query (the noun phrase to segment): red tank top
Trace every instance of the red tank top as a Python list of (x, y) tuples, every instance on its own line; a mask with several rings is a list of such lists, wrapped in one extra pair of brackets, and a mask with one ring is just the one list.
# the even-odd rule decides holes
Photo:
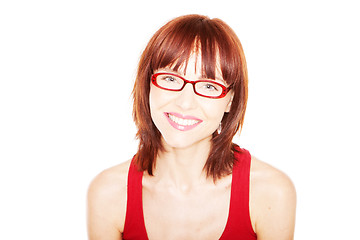
[[(253, 240), (257, 239), (255, 232), (253, 230), (250, 219), (249, 208), (249, 183), (250, 171), (251, 155), (247, 150), (238, 148), (239, 152), (235, 152), (234, 155), (235, 159), (232, 176), (230, 204), (228, 218), (225, 228), (220, 238), (222, 240), (230, 240), (234, 239)], [(123, 237), (124, 240), (142, 240), (148, 239), (143, 216), (142, 193), (142, 180), (143, 172), (139, 172), (133, 162), (132, 162), (130, 166), (128, 177), (127, 206)]]

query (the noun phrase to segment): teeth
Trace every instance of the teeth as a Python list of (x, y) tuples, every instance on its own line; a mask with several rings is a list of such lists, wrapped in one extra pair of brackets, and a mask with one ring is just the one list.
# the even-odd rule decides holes
[(176, 123), (180, 125), (187, 126), (193, 125), (199, 122), (199, 121), (191, 119), (184, 119), (176, 117), (170, 114), (168, 114), (169, 118)]

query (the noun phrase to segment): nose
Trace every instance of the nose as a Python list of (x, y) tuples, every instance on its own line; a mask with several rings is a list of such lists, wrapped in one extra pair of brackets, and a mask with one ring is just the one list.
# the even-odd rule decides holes
[(187, 83), (184, 87), (179, 93), (178, 91), (178, 95), (176, 99), (176, 104), (181, 108), (185, 110), (195, 108), (196, 104), (196, 98), (195, 100), (196, 95), (191, 84)]

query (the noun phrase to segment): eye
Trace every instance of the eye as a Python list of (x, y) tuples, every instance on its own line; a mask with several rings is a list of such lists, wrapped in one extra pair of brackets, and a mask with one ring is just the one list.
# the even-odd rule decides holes
[(169, 75), (162, 75), (161, 78), (162, 81), (170, 82), (168, 83), (175, 82), (173, 83), (177, 82), (177, 78), (175, 76)]
[(196, 83), (196, 92), (204, 96), (212, 97), (216, 97), (221, 95), (223, 91), (223, 90), (222, 86), (215, 82), (209, 81), (200, 81)]
[(183, 85), (183, 81), (180, 77), (173, 74), (163, 73), (161, 73), (157, 75), (155, 80), (157, 85), (158, 86), (163, 89), (172, 90), (179, 90), (181, 89)]
[(217, 88), (218, 86), (214, 84), (208, 83), (205, 85), (204, 86), (205, 89), (210, 91), (214, 91), (219, 90)]
[(212, 92), (216, 92), (221, 91), (221, 87), (218, 84), (209, 82), (203, 82), (201, 83), (200, 83), (198, 87), (202, 90), (200, 91)]

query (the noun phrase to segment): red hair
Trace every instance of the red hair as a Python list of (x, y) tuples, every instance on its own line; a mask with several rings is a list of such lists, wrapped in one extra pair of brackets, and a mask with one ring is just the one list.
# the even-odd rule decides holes
[(206, 163), (204, 167), (206, 174), (215, 180), (231, 173), (234, 159), (235, 144), (231, 141), (243, 124), (248, 94), (248, 80), (246, 62), (243, 50), (240, 41), (232, 29), (220, 19), (211, 19), (205, 16), (197, 15), (185, 15), (172, 20), (159, 29), (150, 40), (140, 58), (137, 75), (133, 91), (133, 117), (138, 130), (136, 137), (139, 139), (138, 151), (135, 157), (136, 163), (141, 171), (145, 171), (152, 175), (158, 153), (163, 150), (160, 133), (152, 121), (149, 105), (150, 79), (155, 70), (170, 66), (176, 71), (182, 65), (186, 66), (191, 53), (195, 51), (201, 55), (201, 70), (204, 77), (214, 79), (217, 65), (218, 63), (223, 77), (234, 93), (230, 111), (224, 114), (221, 124), (221, 133), (214, 132), (211, 149)]

